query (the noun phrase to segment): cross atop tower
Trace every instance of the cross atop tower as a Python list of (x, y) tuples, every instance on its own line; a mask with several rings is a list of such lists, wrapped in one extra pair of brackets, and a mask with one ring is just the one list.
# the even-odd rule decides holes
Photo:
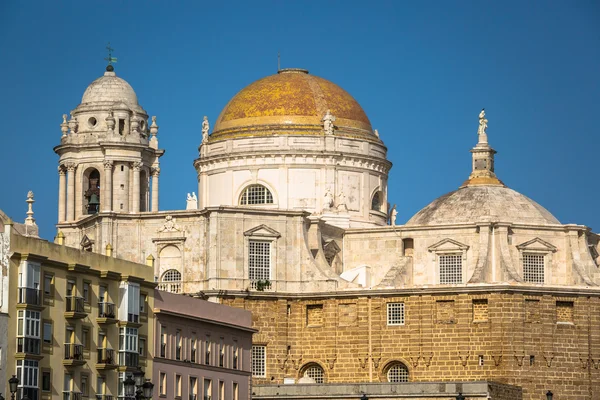
[(112, 52), (114, 49), (110, 47), (110, 43), (109, 41), (106, 47), (106, 48), (108, 52), (108, 57), (104, 58), (104, 60), (108, 61), (108, 66), (106, 67), (107, 71), (113, 71), (114, 69), (114, 67), (112, 65), (112, 63), (116, 63), (117, 62), (117, 58), (116, 57), (112, 57)]

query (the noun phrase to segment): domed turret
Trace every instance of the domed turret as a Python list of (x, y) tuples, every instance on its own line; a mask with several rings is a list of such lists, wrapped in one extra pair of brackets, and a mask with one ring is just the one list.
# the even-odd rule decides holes
[(106, 71), (103, 76), (98, 78), (89, 85), (85, 91), (81, 101), (82, 104), (108, 103), (112, 104), (122, 102), (133, 108), (139, 108), (137, 96), (135, 92), (128, 82), (121, 78), (116, 76), (116, 72), (112, 71)]
[(386, 158), (386, 149), (361, 106), (349, 93), (330, 81), (309, 74), (304, 69), (285, 69), (248, 85), (233, 97), (223, 109), (216, 121), (213, 132), (209, 137), (209, 127), (206, 118), (202, 123), (202, 139), (199, 158), (194, 162), (198, 173), (200, 207), (228, 205), (297, 210), (302, 210), (321, 215), (324, 220), (339, 227), (385, 225), (387, 217), (387, 174), (392, 165)]
[(505, 186), (496, 176), (494, 169), (494, 156), (496, 151), (489, 146), (487, 138), (487, 120), (483, 109), (479, 117), (480, 123), (478, 133), (479, 140), (477, 144), (471, 151), (473, 155), (472, 171), (469, 177), (458, 190), (449, 193), (435, 200), (417, 213), (407, 222), (406, 226), (469, 224), (480, 222), (496, 222), (537, 225), (552, 225), (561, 224), (551, 213), (534, 201), (523, 195)]

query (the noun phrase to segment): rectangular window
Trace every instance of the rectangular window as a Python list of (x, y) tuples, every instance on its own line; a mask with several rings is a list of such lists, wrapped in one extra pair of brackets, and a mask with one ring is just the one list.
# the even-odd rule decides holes
[(249, 243), (249, 279), (253, 281), (262, 280), (270, 280), (270, 262), (271, 258), (270, 253), (271, 242), (250, 240)]
[(166, 396), (167, 392), (166, 373), (162, 372), (160, 372), (159, 383), (159, 394), (162, 396)]
[(43, 371), (42, 374), (42, 391), (45, 392), (50, 392), (51, 390), (51, 372), (49, 371)]
[(182, 347), (182, 343), (181, 330), (177, 329), (179, 330), (176, 330), (176, 360), (181, 360)]
[[(105, 385), (106, 387), (105, 381), (105, 377), (101, 376), (98, 376), (97, 379), (96, 394), (100, 396), (104, 395), (106, 392)], [(100, 400), (102, 400), (102, 398), (97, 399)]]
[(146, 338), (139, 337), (139, 353), (140, 357), (146, 357)]
[(89, 397), (89, 387), (88, 382), (89, 380), (87, 375), (81, 375), (80, 381), (81, 381), (80, 389), (82, 394), (82, 397), (86, 398)]
[(238, 342), (234, 343), (233, 352), (232, 368), (234, 369), (238, 369), (239, 350), (237, 343)]
[(86, 281), (83, 281), (83, 293), (84, 303), (90, 305), (91, 291), (90, 285), (91, 286), (90, 282)]
[(252, 358), (251, 362), (252, 368), (252, 377), (266, 377), (266, 346), (262, 345), (253, 345), (252, 347), (251, 354)]
[(483, 355), (479, 355), (478, 358), (478, 365), (480, 366), (484, 366), (484, 357)]
[(219, 344), (219, 365), (220, 367), (224, 367), (225, 359), (225, 347), (223, 343), (223, 339), (222, 338)]
[(145, 293), (141, 293), (140, 296), (140, 302), (139, 300), (140, 308), (140, 314), (147, 314), (147, 294)]
[(237, 382), (233, 382), (232, 388), (233, 390), (233, 400), (239, 400), (239, 386)]
[(45, 297), (53, 297), (54, 295), (54, 276), (50, 274), (45, 274), (44, 277), (44, 293)]
[(195, 377), (189, 377), (189, 400), (197, 400), (197, 396), (198, 392), (197, 387), (197, 378)]
[(206, 365), (210, 365), (211, 361), (211, 344), (209, 340), (206, 340), (205, 345), (205, 363)]
[(404, 325), (405, 321), (405, 306), (403, 302), (395, 302), (393, 303), (387, 303), (387, 325)]
[(204, 400), (211, 400), (212, 392), (212, 380), (208, 379), (204, 379)]
[(462, 283), (462, 255), (439, 255), (439, 276), (440, 284), (458, 284)]
[(197, 340), (196, 338), (192, 338), (190, 347), (191, 347), (190, 361), (194, 363), (197, 363)]
[(161, 324), (160, 350), (160, 357), (165, 358), (166, 358), (167, 346), (167, 327)]
[(91, 346), (90, 339), (90, 330), (87, 328), (82, 328), (82, 334), (81, 339), (84, 350), (88, 350), (89, 351)]
[(543, 284), (545, 280), (545, 275), (544, 270), (545, 268), (544, 255), (536, 254), (529, 254), (525, 253), (523, 256), (523, 278), (525, 282), (534, 283), (539, 283)]
[(37, 360), (29, 360), (17, 360), (16, 376), (19, 380), (18, 389), (20, 393), (16, 396), (21, 399), (26, 396), (30, 399), (38, 399), (39, 383), (38, 384), (39, 370), (39, 365)]
[(119, 366), (138, 367), (139, 361), (138, 334), (138, 328), (120, 327), (119, 348)]
[(45, 322), (43, 325), (43, 339), (44, 343), (51, 344), (52, 344), (52, 339), (53, 335), (52, 328), (52, 323), (50, 322)]
[(41, 319), (40, 318), (41, 314), (37, 311), (23, 310), (19, 310), (17, 316), (17, 352), (21, 353), (40, 354), (40, 344), (41, 339), (40, 332)]
[(176, 374), (175, 377), (175, 397), (180, 398), (181, 398), (182, 392), (181, 382), (182, 378), (181, 375)]
[(225, 400), (225, 385), (223, 381), (219, 381), (219, 400)]

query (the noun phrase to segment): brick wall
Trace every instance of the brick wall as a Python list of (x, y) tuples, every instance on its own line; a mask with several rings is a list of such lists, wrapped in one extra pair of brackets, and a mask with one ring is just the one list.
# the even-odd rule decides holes
[[(284, 378), (299, 379), (303, 365), (315, 363), (322, 367), (326, 382), (385, 382), (388, 368), (396, 362), (403, 362), (409, 371), (409, 381), (415, 382), (491, 380), (523, 387), (523, 399), (540, 400), (549, 388), (561, 400), (600, 399), (600, 393), (592, 388), (600, 387), (600, 299), (596, 297), (577, 296), (569, 297), (502, 291), (488, 293), (440, 295), (429, 294), (393, 296), (370, 293), (373, 297), (357, 296), (293, 299), (257, 297), (224, 299), (223, 303), (252, 310), (254, 327), (259, 330), (253, 340), (267, 345), (267, 379), (254, 379), (255, 384), (283, 383)], [(403, 302), (405, 306), (405, 323), (401, 325), (387, 325), (387, 302)], [(307, 324), (307, 306), (322, 305), (321, 324)], [(573, 302), (571, 324), (558, 323), (564, 313), (557, 302)]]

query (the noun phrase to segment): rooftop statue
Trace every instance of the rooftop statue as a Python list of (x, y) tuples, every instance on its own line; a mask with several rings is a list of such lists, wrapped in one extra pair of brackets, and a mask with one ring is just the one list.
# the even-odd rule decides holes
[(482, 109), (479, 115), (479, 122), (478, 135), (486, 134), (487, 125), (488, 121), (485, 117), (485, 109)]
[(331, 114), (330, 110), (327, 110), (327, 111), (322, 120), (324, 124), (323, 123), (325, 134), (328, 135), (333, 135), (334, 133), (334, 123), (336, 119), (336, 117)]
[(208, 140), (210, 126), (208, 120), (207, 116), (204, 116), (202, 124), (202, 143), (203, 143), (207, 140)]

